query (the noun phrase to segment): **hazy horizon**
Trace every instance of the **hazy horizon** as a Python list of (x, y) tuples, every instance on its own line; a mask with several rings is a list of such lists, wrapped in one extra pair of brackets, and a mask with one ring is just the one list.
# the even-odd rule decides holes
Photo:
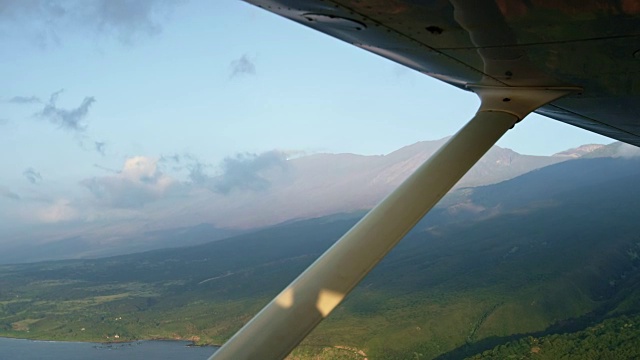
[[(258, 173), (276, 174), (286, 168), (287, 159), (320, 152), (380, 155), (423, 140), (440, 139), (456, 132), (473, 114), (479, 104), (474, 94), (457, 89), (239, 1), (144, 1), (133, 7), (116, 1), (9, 1), (0, 14), (0, 42), (3, 46), (1, 75), (7, 85), (0, 90), (0, 141), (2, 176), (0, 180), (0, 226), (5, 242), (44, 236), (71, 236), (64, 229), (73, 226), (75, 235), (94, 228), (117, 237), (133, 228), (180, 226), (185, 218), (199, 217), (184, 211), (183, 203), (200, 210), (204, 219), (209, 209), (204, 201), (230, 202), (247, 198), (269, 185)], [(497, 145), (523, 154), (548, 155), (588, 143), (609, 143), (613, 140), (533, 114), (509, 132)]]

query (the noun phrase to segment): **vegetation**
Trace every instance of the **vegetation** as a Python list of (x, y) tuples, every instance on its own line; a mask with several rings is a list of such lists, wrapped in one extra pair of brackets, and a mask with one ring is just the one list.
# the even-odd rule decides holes
[[(316, 329), (290, 357), (294, 359), (369, 359), (550, 358), (631, 358), (638, 357), (640, 316), (640, 238), (636, 221), (640, 216), (634, 176), (578, 186), (566, 186), (563, 191), (541, 193), (537, 198), (526, 192), (532, 188), (522, 178), (500, 185), (504, 191), (491, 187), (464, 190), (459, 202), (472, 201), (487, 210), (479, 215), (459, 214), (451, 215), (443, 208), (429, 216), (364, 281), (331, 316)], [(0, 266), (0, 336), (75, 341), (117, 341), (154, 338), (189, 339), (201, 344), (221, 344), (298, 274), (357, 221), (357, 217), (342, 216), (295, 222), (203, 245), (100, 259)], [(518, 196), (536, 200), (518, 203), (509, 187), (520, 190)]]
[(473, 360), (490, 359), (541, 359), (558, 360), (609, 359), (613, 360), (626, 359), (640, 359), (640, 315), (621, 316), (607, 320), (581, 331), (565, 334), (557, 334), (540, 337), (528, 337), (502, 345), (469, 358)]

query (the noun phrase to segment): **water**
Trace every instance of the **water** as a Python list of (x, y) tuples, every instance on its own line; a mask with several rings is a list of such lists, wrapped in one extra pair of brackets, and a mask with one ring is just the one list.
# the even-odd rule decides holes
[(207, 347), (187, 346), (191, 342), (179, 341), (140, 341), (125, 343), (115, 343), (111, 344), (93, 343), (26, 340), (22, 339), (0, 338), (0, 359), (41, 360), (125, 360), (132, 359), (177, 360), (205, 360), (218, 348), (214, 347)]

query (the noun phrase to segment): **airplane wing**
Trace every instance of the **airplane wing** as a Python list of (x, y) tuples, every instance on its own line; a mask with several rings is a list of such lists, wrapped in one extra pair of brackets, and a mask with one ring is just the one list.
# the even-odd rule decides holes
[(463, 89), (468, 84), (523, 87), (550, 86), (581, 86), (584, 92), (570, 95), (539, 108), (536, 113), (640, 147), (640, 2), (633, 0), (606, 1), (496, 0), (467, 1), (463, 0), (246, 0), (260, 7)]

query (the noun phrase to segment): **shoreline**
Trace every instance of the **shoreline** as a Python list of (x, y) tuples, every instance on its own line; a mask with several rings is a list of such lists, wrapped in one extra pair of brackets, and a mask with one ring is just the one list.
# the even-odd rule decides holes
[(169, 338), (152, 338), (144, 339), (122, 340), (104, 341), (104, 342), (92, 340), (57, 340), (33, 338), (20, 337), (16, 337), (4, 335), (0, 335), (0, 339), (8, 339), (29, 341), (40, 342), (49, 342), (72, 343), (89, 343), (102, 345), (125, 344), (129, 343), (146, 342), (184, 342), (186, 347), (213, 347), (218, 348), (223, 345), (209, 344), (198, 344), (193, 340)]

